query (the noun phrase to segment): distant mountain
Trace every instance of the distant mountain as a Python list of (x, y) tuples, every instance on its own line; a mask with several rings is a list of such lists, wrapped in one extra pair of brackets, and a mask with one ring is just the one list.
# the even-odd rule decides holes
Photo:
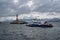
[[(55, 18), (51, 19), (37, 19), (40, 21), (44, 21), (55, 22), (60, 22), (60, 19), (58, 18)], [(25, 19), (23, 20), (30, 21), (34, 19), (32, 19)]]
[(49, 21), (56, 22), (60, 22), (60, 19), (56, 18), (54, 18)]
[(46, 21), (53, 22), (60, 22), (60, 19), (56, 18), (52, 18), (54, 19), (45, 19)]
[(15, 20), (6, 20), (2, 22), (7, 23), (9, 23)]
[[(60, 22), (60, 19), (56, 18), (52, 18), (54, 19), (38, 19), (36, 20), (43, 21), (54, 22)], [(34, 19), (19, 19), (20, 22), (21, 20), (24, 21), (32, 21)], [(6, 20), (2, 22), (9, 23), (14, 21), (16, 20)]]

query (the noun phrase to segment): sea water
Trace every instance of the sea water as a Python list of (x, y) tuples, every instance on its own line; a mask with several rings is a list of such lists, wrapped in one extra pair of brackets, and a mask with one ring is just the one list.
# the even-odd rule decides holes
[(0, 24), (0, 40), (60, 40), (60, 22), (50, 22), (52, 23), (54, 27), (50, 28), (46, 28), (38, 27), (29, 27), (25, 25), (27, 24)]

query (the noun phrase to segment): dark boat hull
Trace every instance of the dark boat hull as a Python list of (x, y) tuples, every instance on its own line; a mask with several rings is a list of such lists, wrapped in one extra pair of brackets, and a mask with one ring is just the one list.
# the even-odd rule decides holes
[(42, 25), (44, 24), (40, 25), (30, 24), (25, 26), (34, 27), (45, 27), (43, 28), (48, 27), (54, 27), (51, 25)]

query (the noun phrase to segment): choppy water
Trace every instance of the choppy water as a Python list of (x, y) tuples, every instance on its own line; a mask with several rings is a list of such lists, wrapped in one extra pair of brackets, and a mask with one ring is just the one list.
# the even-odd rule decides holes
[(0, 40), (60, 40), (60, 22), (53, 22), (52, 24), (55, 26), (51, 28), (47, 28), (35, 27), (29, 27), (24, 25), (16, 24), (0, 24)]

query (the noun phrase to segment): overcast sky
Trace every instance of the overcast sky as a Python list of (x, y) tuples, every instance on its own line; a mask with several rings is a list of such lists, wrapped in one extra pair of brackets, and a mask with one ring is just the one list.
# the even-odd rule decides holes
[[(59, 18), (60, 16), (60, 0), (0, 0), (0, 19), (4, 19), (5, 16), (5, 18), (12, 17), (15, 19), (16, 18), (14, 18), (16, 14), (19, 14), (19, 16), (24, 18), (24, 17), (26, 18), (30, 18), (34, 17), (32, 18), (39, 16), (41, 16), (38, 18)], [(24, 16), (22, 16), (22, 15), (23, 15)]]

